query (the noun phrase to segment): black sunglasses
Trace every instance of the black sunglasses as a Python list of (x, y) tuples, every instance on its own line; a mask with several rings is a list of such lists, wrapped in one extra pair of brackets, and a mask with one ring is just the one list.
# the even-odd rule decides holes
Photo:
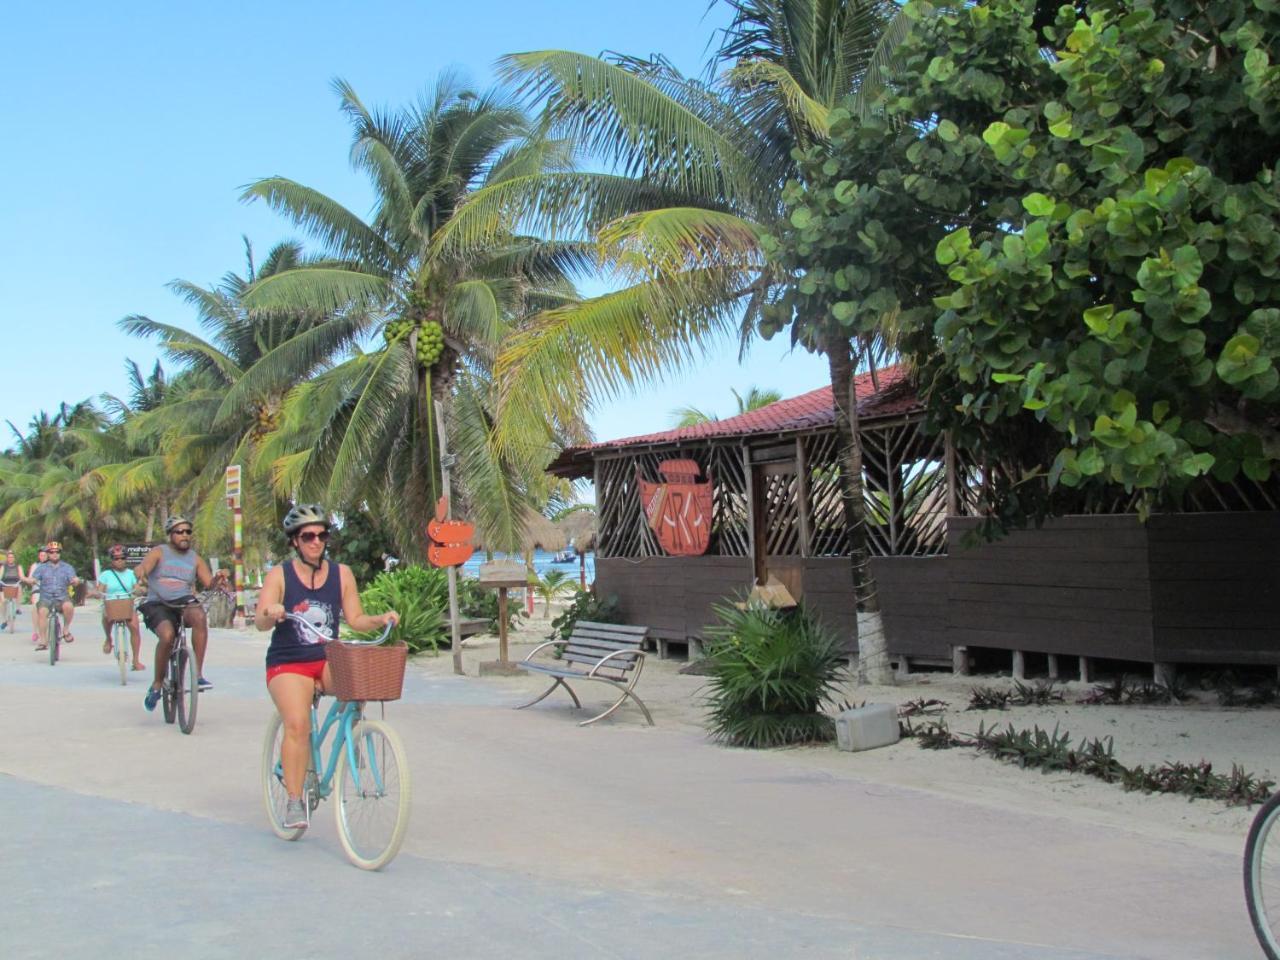
[(317, 532), (313, 531), (307, 531), (297, 534), (298, 539), (302, 542), (306, 543), (310, 543), (316, 540), (323, 542), (327, 542), (330, 538), (330, 532), (326, 530)]
[(176, 529), (171, 531), (171, 535), (180, 536), (189, 536), (193, 534), (193, 528), (188, 528), (184, 529)]

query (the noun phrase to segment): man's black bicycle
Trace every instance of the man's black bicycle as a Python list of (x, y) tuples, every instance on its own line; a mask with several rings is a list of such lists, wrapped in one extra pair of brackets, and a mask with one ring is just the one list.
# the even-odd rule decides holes
[(190, 734), (194, 728), (197, 714), (199, 691), (197, 658), (187, 642), (187, 626), (182, 612), (184, 608), (174, 607), (179, 613), (161, 692), (164, 720), (172, 724), (176, 719), (183, 734)]

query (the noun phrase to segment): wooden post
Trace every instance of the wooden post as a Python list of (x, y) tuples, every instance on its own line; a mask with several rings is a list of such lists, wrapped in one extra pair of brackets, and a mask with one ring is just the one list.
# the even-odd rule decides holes
[(1048, 676), (1050, 680), (1058, 680), (1060, 676), (1059, 660), (1057, 655), (1053, 654), (1047, 654), (1048, 666)]
[(1080, 682), (1085, 683), (1089, 683), (1092, 679), (1091, 660), (1087, 657), (1081, 656), (1079, 659), (1079, 674)]
[[(451, 565), (447, 567), (447, 578), (451, 634), (452, 660), (453, 671), (457, 675), (464, 675), (462, 658), (457, 586), (457, 568)], [(454, 459), (448, 454), (446, 428), (442, 403), (434, 404), (439, 444), (442, 482), (442, 492), (446, 502), (446, 520), (452, 517), (451, 484), (451, 469)]]
[(1025, 652), (1016, 650), (1012, 652), (1012, 677), (1017, 680), (1022, 680), (1026, 678), (1025, 661)]
[(958, 480), (957, 473), (957, 457), (950, 431), (945, 434), (945, 460), (947, 503), (947, 516), (959, 516)]
[(952, 649), (953, 674), (959, 676), (968, 676), (970, 673), (969, 660), (967, 647), (963, 646), (953, 646)]
[(499, 618), (500, 662), (504, 664), (508, 664), (508, 588), (504, 586), (498, 588)]
[(807, 557), (811, 556), (810, 543), (810, 518), (807, 462), (802, 438), (798, 436), (795, 442), (796, 450), (797, 489), (800, 535), (800, 557)]

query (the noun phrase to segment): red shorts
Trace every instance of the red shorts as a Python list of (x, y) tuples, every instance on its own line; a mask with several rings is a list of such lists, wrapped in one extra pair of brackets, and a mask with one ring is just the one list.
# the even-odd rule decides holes
[(326, 665), (326, 660), (309, 661), (286, 663), (268, 667), (266, 673), (266, 681), (268, 685), (275, 676), (287, 673), (309, 677), (317, 682), (321, 682), (324, 669)]

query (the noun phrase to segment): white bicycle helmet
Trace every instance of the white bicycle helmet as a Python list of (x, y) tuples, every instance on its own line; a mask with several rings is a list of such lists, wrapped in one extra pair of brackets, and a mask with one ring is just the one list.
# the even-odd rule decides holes
[(327, 512), (321, 504), (297, 504), (290, 509), (284, 518), (282, 525), (286, 535), (291, 536), (298, 530), (305, 526), (315, 524), (321, 524), (328, 530), (331, 526), (331, 522)]
[(173, 515), (166, 519), (164, 525), (164, 531), (167, 536), (176, 527), (185, 524), (191, 526), (193, 525), (189, 519), (181, 515)]

